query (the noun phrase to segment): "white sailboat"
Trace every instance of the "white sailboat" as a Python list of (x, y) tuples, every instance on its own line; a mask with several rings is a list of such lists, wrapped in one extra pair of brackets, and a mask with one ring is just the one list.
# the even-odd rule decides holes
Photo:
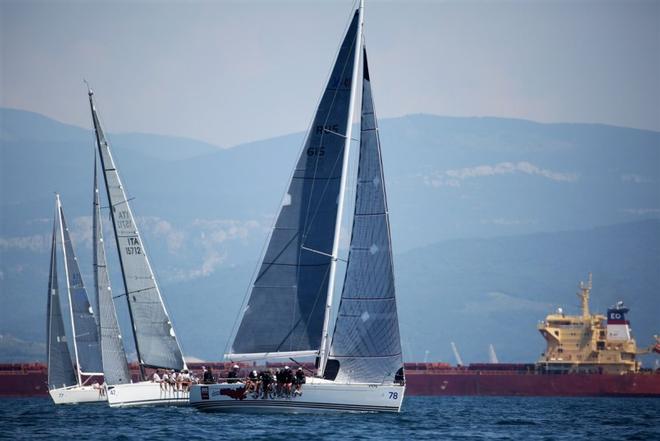
[[(53, 227), (48, 295), (48, 332), (47, 341), (48, 363), (48, 381), (49, 393), (55, 404), (71, 404), (107, 401), (102, 389), (98, 384), (89, 384), (93, 377), (102, 376), (99, 340), (96, 321), (84, 286), (67, 227), (59, 195), (56, 195), (56, 209)], [(60, 304), (57, 274), (57, 241), (59, 235), (62, 249), (67, 288), (75, 364), (72, 363), (66, 337)]]
[[(190, 395), (191, 406), (207, 411), (248, 410), (313, 411), (318, 410), (399, 412), (405, 391), (402, 357), (395, 297), (389, 221), (379, 138), (371, 91), (371, 86), (362, 33), (363, 7), (361, 3), (352, 18), (298, 161), (245, 308), (230, 351), (225, 357), (231, 360), (282, 359), (316, 356), (318, 370), (316, 376), (306, 378), (301, 394), (287, 395), (248, 393), (244, 383), (225, 383), (193, 386)], [(329, 332), (338, 259), (340, 227), (346, 187), (352, 124), (360, 64), (362, 72), (361, 130), (355, 205), (350, 247), (343, 287), (332, 336)]]
[(88, 89), (88, 93), (97, 146), (101, 163), (125, 291), (140, 370), (140, 381), (136, 383), (128, 382), (126, 370), (118, 376), (110, 374), (110, 370), (123, 367), (125, 357), (119, 336), (119, 328), (111, 315), (115, 314), (105, 266), (105, 256), (97, 252), (97, 269), (101, 270), (98, 281), (100, 296), (100, 307), (102, 312), (101, 331), (104, 337), (104, 360), (108, 374), (106, 384), (109, 406), (116, 407), (146, 405), (184, 405), (188, 403), (188, 392), (146, 380), (146, 368), (156, 368), (179, 371), (187, 368), (172, 324), (163, 302), (161, 295), (127, 197), (98, 117), (92, 90)]

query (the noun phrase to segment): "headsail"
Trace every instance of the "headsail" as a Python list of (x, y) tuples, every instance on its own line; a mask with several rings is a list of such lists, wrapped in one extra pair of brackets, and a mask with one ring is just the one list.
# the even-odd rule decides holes
[(89, 96), (98, 149), (102, 165), (117, 247), (135, 337), (137, 353), (141, 366), (168, 368), (179, 370), (184, 368), (185, 364), (170, 318), (166, 310), (133, 215), (124, 189), (122, 185), (108, 144), (99, 121), (93, 98), (93, 94), (90, 89)]
[(392, 383), (396, 374), (403, 366), (396, 305), (389, 220), (379, 138), (365, 49), (363, 65), (363, 85), (360, 146), (355, 207), (348, 263), (330, 353), (330, 361), (325, 372), (335, 374), (338, 382)]
[(102, 368), (99, 338), (97, 324), (83, 281), (70, 237), (61, 203), (59, 207), (66, 272), (68, 279), (68, 285), (70, 308), (72, 316), (72, 329), (75, 340), (75, 351), (80, 373), (89, 375), (102, 373)]
[(118, 323), (108, 274), (100, 211), (100, 198), (97, 179), (97, 166), (95, 153), (94, 170), (93, 228), (93, 249), (95, 290), (98, 308), (97, 313), (99, 325), (99, 334), (101, 338), (101, 349), (103, 370), (106, 383), (111, 385), (129, 383), (131, 378), (128, 368), (126, 356)]
[(320, 347), (334, 248), (337, 212), (341, 185), (351, 103), (356, 42), (359, 33), (360, 15), (356, 10), (340, 48), (329, 80), (322, 97), (286, 194), (260, 267), (252, 287), (249, 300), (236, 334), (228, 358), (237, 359), (243, 357), (279, 357), (291, 355), (310, 355), (316, 353)]
[(53, 226), (51, 249), (50, 267), (48, 291), (48, 309), (47, 340), (48, 384), (49, 388), (58, 388), (75, 385), (77, 381), (65, 335), (65, 331), (61, 309), (57, 273), (57, 249), (56, 240), (59, 210), (56, 210)]

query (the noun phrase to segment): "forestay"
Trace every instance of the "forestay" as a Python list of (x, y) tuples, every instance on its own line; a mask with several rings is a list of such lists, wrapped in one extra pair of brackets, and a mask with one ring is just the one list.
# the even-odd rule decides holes
[(48, 314), (47, 335), (47, 352), (48, 374), (48, 384), (49, 388), (58, 388), (75, 385), (77, 381), (65, 335), (65, 331), (61, 309), (57, 273), (57, 262), (56, 227), (58, 224), (58, 210), (56, 210), (53, 226), (51, 246), (50, 269), (49, 277), (47, 310)]
[(59, 205), (65, 261), (67, 271), (70, 308), (72, 314), (73, 330), (77, 350), (78, 366), (81, 374), (97, 374), (102, 372), (101, 354), (97, 324), (83, 281), (70, 237), (62, 206)]
[(98, 308), (97, 313), (99, 321), (99, 334), (101, 338), (101, 349), (104, 377), (107, 384), (122, 384), (130, 382), (130, 375), (120, 330), (117, 319), (107, 267), (107, 262), (106, 258), (100, 211), (100, 198), (97, 180), (97, 168), (95, 155), (94, 170), (93, 231), (94, 276), (96, 296)]
[(249, 299), (234, 339), (229, 358), (238, 359), (241, 355), (269, 357), (318, 352), (320, 345), (328, 285), (345, 146), (345, 136), (350, 103), (355, 42), (358, 26), (357, 11), (349, 26), (298, 161), (273, 230), (259, 270), (253, 284)]
[(329, 358), (335, 362), (330, 362), (326, 371), (339, 369), (335, 378), (337, 382), (392, 383), (397, 371), (403, 367), (395, 295), (390, 229), (379, 138), (365, 49), (363, 67), (363, 85), (360, 145), (355, 207), (348, 262)]
[(90, 90), (89, 96), (98, 149), (101, 160), (119, 257), (136, 343), (140, 365), (180, 370), (184, 368), (185, 364), (172, 324), (163, 302), (132, 212), (122, 185), (108, 144), (99, 121), (93, 98), (93, 94)]

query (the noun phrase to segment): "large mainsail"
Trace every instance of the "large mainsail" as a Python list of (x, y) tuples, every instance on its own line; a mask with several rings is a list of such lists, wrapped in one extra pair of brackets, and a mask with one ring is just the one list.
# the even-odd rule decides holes
[(58, 222), (59, 210), (56, 210), (53, 226), (53, 231), (52, 236), (47, 309), (48, 315), (47, 330), (48, 384), (49, 388), (58, 388), (75, 385), (77, 381), (65, 335), (65, 331), (61, 309), (59, 295), (59, 290), (57, 274), (56, 229)]
[(359, 37), (360, 16), (357, 10), (342, 43), (329, 80), (322, 97), (286, 194), (260, 267), (254, 282), (228, 357), (234, 359), (245, 357), (270, 357), (315, 354), (320, 348), (330, 280), (332, 273), (338, 206), (344, 166), (344, 158), (351, 113), (356, 41)]
[(150, 264), (123, 186), (121, 182), (107, 141), (102, 130), (93, 99), (93, 94), (90, 89), (89, 96), (98, 149), (102, 165), (115, 236), (129, 308), (140, 365), (181, 370), (185, 365), (179, 344), (176, 338), (173, 326), (163, 303), (159, 289)]
[(63, 247), (65, 260), (65, 271), (67, 275), (70, 307), (72, 318), (72, 331), (74, 335), (76, 356), (80, 373), (89, 375), (102, 373), (102, 367), (99, 338), (97, 324), (83, 281), (70, 237), (61, 203), (59, 207)]
[(94, 276), (97, 305), (97, 311), (99, 326), (99, 334), (101, 338), (101, 348), (103, 371), (106, 383), (111, 385), (129, 383), (131, 378), (128, 367), (120, 330), (118, 323), (108, 274), (100, 211), (100, 198), (97, 179), (97, 167), (95, 154), (94, 169), (93, 229), (93, 244)]
[(360, 144), (355, 207), (348, 263), (329, 358), (336, 361), (328, 363), (327, 370), (337, 374), (335, 378), (338, 382), (384, 383), (393, 382), (397, 371), (403, 367), (395, 294), (390, 229), (379, 138), (365, 49), (363, 61), (363, 84)]

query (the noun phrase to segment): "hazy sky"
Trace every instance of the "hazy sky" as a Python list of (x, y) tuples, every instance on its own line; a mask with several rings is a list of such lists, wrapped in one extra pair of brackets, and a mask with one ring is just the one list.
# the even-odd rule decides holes
[[(1, 77), (1, 106), (36, 111), (61, 121), (85, 127), (91, 125), (82, 77), (91, 81), (108, 132), (144, 132), (185, 136), (225, 146), (303, 130), (309, 122), (349, 16), (354, 1), (162, 1), (0, 1)], [(660, 130), (660, 1), (372, 1), (366, 1), (365, 32), (377, 108), (380, 118), (419, 113), (459, 116), (501, 116), (525, 118), (545, 122), (595, 122)]]

